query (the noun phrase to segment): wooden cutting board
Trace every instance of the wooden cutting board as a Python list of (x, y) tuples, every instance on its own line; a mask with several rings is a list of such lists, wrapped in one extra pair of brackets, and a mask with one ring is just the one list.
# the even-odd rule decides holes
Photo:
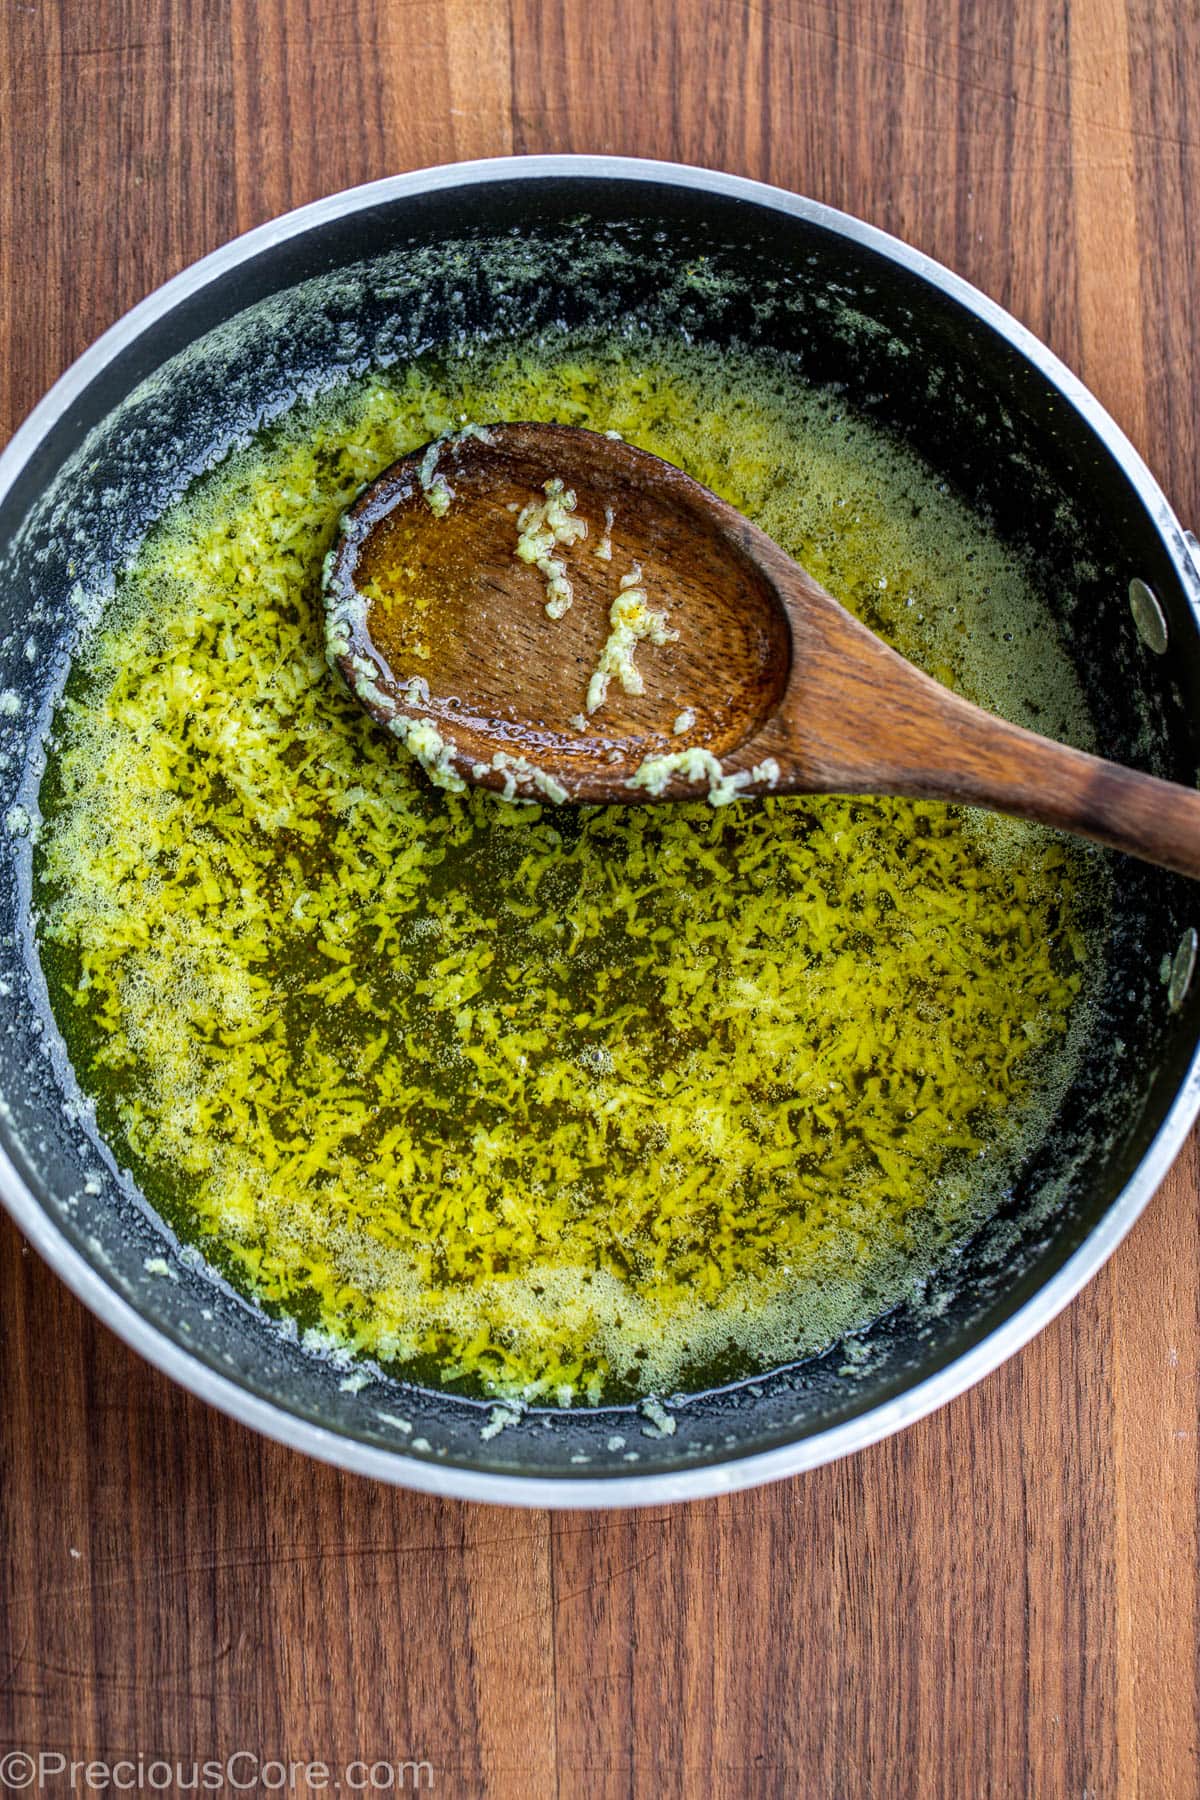
[[(345, 1477), (262, 1441), (180, 1393), (93, 1322), (0, 1221), (0, 1789), (8, 1753), (225, 1762), (244, 1783), (254, 1758), (326, 1763), (334, 1779), (356, 1761), (431, 1764), (393, 1777), (447, 1796), (592, 1796), (986, 1797), (1197, 1795), (1199, 1169), (1194, 1141), (1128, 1241), (1068, 1312), (1000, 1372), (935, 1416), (850, 1462), (780, 1486), (676, 1510), (550, 1517), (438, 1502)], [(681, 159), (762, 177), (856, 212), (940, 257), (1017, 313), (1089, 381), (1148, 458), (1186, 522), (1199, 520), (1200, 26), (1195, 0), (861, 0), (4, 0), (0, 8), (0, 430), (7, 435), (64, 365), (145, 291), (237, 232), (325, 192), (423, 163), (517, 151), (590, 150)]]

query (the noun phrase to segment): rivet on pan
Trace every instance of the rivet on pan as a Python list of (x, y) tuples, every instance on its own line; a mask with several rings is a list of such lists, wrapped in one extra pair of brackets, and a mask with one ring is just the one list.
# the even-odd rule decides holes
[(1134, 577), (1129, 584), (1129, 603), (1137, 631), (1144, 644), (1154, 653), (1160, 655), (1166, 652), (1168, 642), (1168, 630), (1166, 620), (1160, 605), (1152, 589), (1142, 579)]
[(1171, 963), (1167, 989), (1168, 1004), (1172, 1012), (1178, 1011), (1182, 1005), (1191, 983), (1197, 959), (1198, 937), (1195, 929), (1190, 927), (1184, 933)]

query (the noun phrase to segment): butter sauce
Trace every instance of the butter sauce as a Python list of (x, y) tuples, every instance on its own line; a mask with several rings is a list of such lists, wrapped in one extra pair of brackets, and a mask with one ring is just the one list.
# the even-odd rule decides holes
[(809, 799), (563, 813), (433, 790), (331, 677), (323, 653), (319, 572), (339, 517), (359, 486), (396, 457), (473, 419), (554, 419), (622, 432), (737, 503), (898, 648), (984, 704), (1088, 746), (1089, 724), (1073, 673), (1023, 566), (907, 454), (776, 359), (720, 354), (675, 340), (549, 337), (500, 351), (473, 344), (307, 401), (195, 484), (151, 532), (80, 656), (56, 722), (37, 858), (43, 949), (56, 1015), (112, 1143), (175, 1225), (261, 1302), (397, 1368), (498, 1397), (574, 1402), (665, 1391), (715, 1370), (746, 1372), (818, 1349), (887, 1307), (998, 1202), (1082, 1055), (1104, 860), (1035, 828), (918, 802)]

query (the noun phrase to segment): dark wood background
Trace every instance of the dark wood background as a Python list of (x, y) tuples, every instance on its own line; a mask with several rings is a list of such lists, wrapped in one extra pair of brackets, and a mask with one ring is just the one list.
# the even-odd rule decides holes
[[(428, 1758), (443, 1795), (674, 1796), (1180, 1796), (1200, 1793), (1197, 1718), (1198, 1157), (1194, 1141), (1128, 1241), (1068, 1313), (997, 1374), (932, 1418), (849, 1462), (783, 1485), (678, 1510), (550, 1516), (439, 1502), (342, 1476), (261, 1441), (182, 1394), (90, 1320), (7, 1226), (0, 1227), (0, 1748), (223, 1758), (235, 1749), (306, 1760)], [(1186, 522), (1200, 521), (1196, 418), (1200, 383), (1200, 13), (1190, 0), (308, 0), (0, 0), (0, 432), (9, 433), (63, 366), (144, 292), (238, 231), (330, 190), (412, 166), (495, 153), (576, 150), (666, 156), (764, 177), (857, 212), (942, 258), (1016, 312), (1091, 383), (1148, 458)]]

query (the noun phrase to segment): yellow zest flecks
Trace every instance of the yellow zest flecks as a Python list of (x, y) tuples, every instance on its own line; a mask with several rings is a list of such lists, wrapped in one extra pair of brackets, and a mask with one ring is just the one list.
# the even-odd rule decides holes
[(974, 643), (991, 618), (1012, 632), (1013, 693), (1067, 664), (1024, 654), (1019, 634), (1042, 619), (1019, 571), (973, 519), (861, 421), (852, 440), (821, 397), (767, 367), (691, 347), (550, 342), (428, 363), (298, 407), (265, 438), (204, 477), (149, 536), (70, 680), (45, 783), (37, 867), (44, 953), (57, 1017), (111, 1139), (156, 1203), (251, 1293), (359, 1351), (497, 1396), (562, 1402), (665, 1391), (711, 1364), (743, 1369), (802, 1354), (882, 1309), (1001, 1193), (1023, 1141), (1069, 1079), (1085, 954), (1079, 853), (1048, 834), (920, 802), (825, 799), (546, 812), (481, 795), (439, 793), (331, 677), (323, 656), (319, 571), (341, 513), (364, 480), (466, 417), (555, 419), (621, 431), (742, 504), (852, 604), (890, 571), (896, 639), (972, 687)]

